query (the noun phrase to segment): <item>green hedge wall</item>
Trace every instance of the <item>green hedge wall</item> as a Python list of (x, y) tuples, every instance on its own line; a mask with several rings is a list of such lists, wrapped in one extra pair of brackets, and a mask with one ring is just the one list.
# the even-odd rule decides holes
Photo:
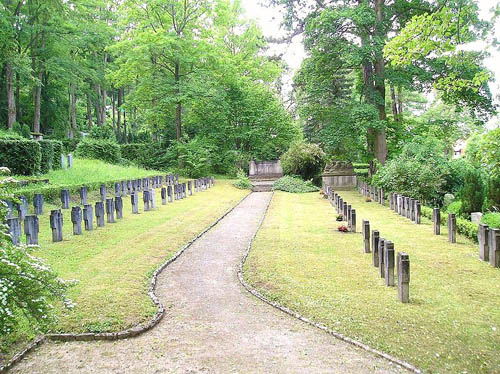
[(0, 139), (0, 165), (7, 167), (11, 170), (12, 174), (21, 175), (32, 175), (40, 173), (40, 168), (42, 156), (41, 147), (38, 141), (24, 140), (8, 140)]
[(121, 157), (134, 163), (141, 164), (141, 162), (145, 157), (148, 150), (147, 144), (139, 143), (135, 143), (131, 144), (124, 144), (120, 145), (121, 153)]
[(104, 161), (110, 163), (119, 163), (121, 158), (121, 154), (120, 147), (118, 144), (111, 141), (101, 140), (86, 139), (79, 143), (76, 149), (76, 155), (81, 158), (92, 159), (96, 159)]
[(63, 152), (63, 143), (60, 141), (55, 140), (51, 140), (53, 148), (53, 158), (52, 167), (54, 170), (62, 168), (61, 163), (61, 156)]
[(54, 157), (53, 143), (49, 140), (41, 140), (37, 142), (39, 142), (41, 149), (41, 155), (40, 172), (43, 174), (48, 173), (52, 168)]

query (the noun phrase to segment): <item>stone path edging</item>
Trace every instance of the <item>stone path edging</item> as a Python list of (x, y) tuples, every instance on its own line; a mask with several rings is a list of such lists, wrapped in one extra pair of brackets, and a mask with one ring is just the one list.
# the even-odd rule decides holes
[(246, 251), (239, 265), (238, 272), (238, 278), (243, 287), (254, 296), (273, 307), (310, 325), (320, 329), (333, 336), (341, 340), (385, 359), (417, 374), (422, 374), (421, 370), (410, 364), (369, 346), (361, 342), (346, 336), (336, 331), (330, 329), (324, 325), (313, 321), (290, 309), (270, 300), (245, 281), (243, 275), (243, 267), (247, 259), (254, 241), (267, 215), (274, 193), (269, 201), (264, 213), (255, 232), (250, 241)]
[(150, 321), (145, 324), (139, 324), (118, 332), (108, 333), (94, 333), (72, 334), (49, 334), (43, 335), (37, 338), (32, 342), (22, 351), (17, 354), (3, 366), (0, 366), (0, 373), (5, 373), (29, 353), (47, 340), (68, 342), (69, 341), (94, 341), (111, 340), (109, 341), (131, 338), (141, 334), (149, 330), (157, 325), (165, 315), (165, 309), (159, 300), (155, 292), (156, 291), (157, 279), (163, 270), (176, 260), (196, 241), (215, 226), (252, 194), (249, 193), (217, 219), (204, 230), (174, 254), (175, 255), (159, 266), (153, 274), (148, 294), (158, 309), (155, 315)]

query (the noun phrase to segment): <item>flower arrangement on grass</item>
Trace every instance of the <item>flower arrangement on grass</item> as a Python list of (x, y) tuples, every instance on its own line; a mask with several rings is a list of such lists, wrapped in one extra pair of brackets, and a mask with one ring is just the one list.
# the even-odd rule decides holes
[(343, 221), (343, 214), (340, 214), (336, 216), (336, 221), (340, 222)]
[(365, 200), (365, 202), (370, 202), (373, 200), (369, 197), (368, 196)]
[(347, 233), (349, 231), (347, 227), (344, 225), (342, 225), (338, 227), (338, 231), (340, 232)]

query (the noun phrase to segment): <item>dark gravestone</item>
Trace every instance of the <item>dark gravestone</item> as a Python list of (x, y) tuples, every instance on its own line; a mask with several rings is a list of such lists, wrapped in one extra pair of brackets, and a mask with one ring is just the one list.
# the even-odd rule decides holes
[(479, 224), (478, 228), (478, 232), (477, 237), (478, 235), (479, 254), (479, 258), (483, 261), (489, 261), (489, 246), (488, 248), (489, 240), (489, 227), (485, 224)]
[(161, 193), (162, 205), (166, 205), (167, 203), (167, 191), (165, 187), (162, 187), (161, 189)]
[(370, 247), (370, 222), (366, 220), (362, 220), (362, 235), (363, 239), (364, 253), (369, 253), (371, 252)]
[(342, 212), (344, 217), (344, 221), (347, 220), (347, 215), (348, 211), (347, 213), (348, 206), (347, 202), (345, 202), (343, 203)]
[(144, 191), (148, 190), (149, 188), (149, 179), (147, 178), (143, 178), (142, 181), (142, 187)]
[(120, 196), (121, 196), (121, 183), (117, 182), (115, 182), (114, 185), (115, 197)]
[(59, 242), (63, 240), (63, 234), (62, 230), (63, 226), (63, 217), (61, 212), (62, 211), (58, 209), (56, 210), (52, 210), (50, 216), (50, 226), (52, 230), (52, 241), (55, 242)]
[(151, 201), (150, 195), (150, 191), (146, 190), (144, 191), (143, 192), (143, 197), (144, 207), (144, 211), (150, 211), (150, 199)]
[(72, 154), (68, 154), (67, 157), (68, 164), (68, 168), (71, 168), (73, 165), (73, 156)]
[(126, 182), (126, 186), (128, 194), (132, 194), (133, 190), (133, 181), (131, 180), (127, 180)]
[(138, 196), (139, 196), (138, 192), (135, 192), (131, 194), (131, 198), (132, 212), (133, 214), (137, 214), (139, 213), (139, 209), (138, 204), (139, 206), (138, 200)]
[(179, 175), (177, 174), (175, 174), (175, 183), (179, 184)]
[(81, 226), (82, 220), (82, 210), (79, 206), (75, 206), (73, 207), (72, 208), (71, 215), (71, 219), (73, 226), (73, 235), (81, 235), (82, 233), (82, 224)]
[(113, 198), (109, 198), (107, 199), (106, 200), (106, 209), (107, 219), (107, 223), (115, 223), (115, 209), (114, 200)]
[(106, 187), (103, 183), (100, 187), (100, 197), (102, 202), (104, 202), (105, 201), (107, 197), (106, 191)]
[(351, 232), (356, 233), (357, 231), (357, 224), (356, 219), (357, 221), (356, 214), (356, 210), (354, 209), (351, 210), (350, 218), (350, 222), (351, 228), (350, 226)]
[(152, 209), (156, 209), (157, 205), (156, 204), (156, 191), (154, 188), (150, 190), (151, 207)]
[(384, 272), (385, 282), (386, 286), (394, 286), (394, 271), (395, 263), (394, 265), (395, 257), (394, 244), (390, 241), (385, 241), (384, 258), (384, 265), (385, 267)]
[(351, 229), (351, 217), (352, 207), (351, 205), (347, 205), (347, 220), (348, 228)]
[(23, 222), (25, 217), (28, 213), (28, 201), (26, 197), (25, 196), (21, 196), (19, 197), (20, 203), (16, 204), (17, 211), (19, 220), (19, 222)]
[(421, 204), (419, 200), (415, 201), (415, 223), (417, 224), (421, 224)]
[(398, 284), (398, 296), (399, 300), (403, 303), (409, 303), (409, 294), (410, 272), (410, 264), (409, 255), (403, 252), (399, 252), (397, 256), (397, 262)]
[(21, 231), (21, 227), (19, 218), (8, 218), (7, 220), (7, 224), (9, 229), (9, 233), (11, 237), (12, 243), (16, 246), (20, 245), (21, 239), (20, 241)]
[(187, 196), (187, 184), (185, 181), (182, 185), (183, 198), (186, 198)]
[(136, 191), (142, 191), (142, 179), (137, 179), (136, 182)]
[(448, 239), (450, 243), (456, 243), (456, 215), (452, 213), (449, 213), (448, 218)]
[(162, 187), (163, 185), (163, 176), (159, 176), (158, 178), (159, 182), (159, 187)]
[(24, 232), (26, 236), (26, 241), (27, 245), (38, 245), (39, 222), (38, 216), (34, 215), (28, 215), (25, 217), (24, 226)]
[(123, 201), (121, 196), (117, 196), (116, 198), (115, 196), (115, 202), (116, 218), (118, 219), (122, 219), (123, 217)]
[(105, 217), (104, 204), (101, 200), (101, 202), (96, 202), (95, 205), (95, 214), (97, 222), (97, 226), (100, 227), (104, 227), (105, 223)]
[(215, 186), (215, 177), (212, 176), (211, 178), (211, 182), (212, 186)]
[(68, 189), (65, 189), (61, 190), (61, 197), (62, 209), (69, 209), (70, 203), (70, 193)]
[(34, 210), (36, 215), (42, 215), (43, 213), (43, 207), (44, 199), (42, 194), (34, 194), (33, 202), (34, 206)]
[(378, 253), (379, 247), (380, 235), (379, 231), (375, 230), (372, 230), (372, 235), (371, 239), (372, 245), (372, 263), (374, 267), (379, 267), (379, 258)]
[(489, 251), (489, 262), (491, 266), (496, 267), (500, 267), (500, 229), (498, 229), (490, 228), (489, 233), (489, 241), (488, 245)]
[(172, 203), (173, 202), (172, 191), (172, 186), (170, 183), (167, 187), (167, 194), (169, 203)]
[(406, 218), (410, 218), (410, 199), (409, 197), (405, 197), (404, 205), (405, 207), (405, 216)]
[(195, 192), (199, 192), (199, 182), (196, 178), (194, 181), (194, 184)]
[(433, 227), (434, 235), (440, 235), (440, 228), (441, 216), (440, 209), (438, 208), (434, 208), (433, 211)]
[(80, 193), (81, 205), (87, 205), (88, 203), (88, 192), (87, 187), (81, 187), (80, 189)]
[(128, 190), (126, 181), (122, 181), (121, 184), (121, 196), (123, 197), (127, 197), (127, 190)]
[(374, 200), (375, 202), (379, 202), (380, 194), (380, 193), (378, 189), (379, 188), (374, 187)]
[(188, 188), (189, 196), (192, 196), (192, 181), (188, 181)]
[(379, 264), (379, 274), (381, 278), (385, 278), (385, 265), (384, 261), (385, 257), (385, 239), (380, 237), (379, 242), (378, 252)]
[(87, 204), (84, 206), (83, 213), (83, 217), (85, 228), (85, 230), (90, 231), (94, 230), (93, 229), (93, 208), (91, 204)]

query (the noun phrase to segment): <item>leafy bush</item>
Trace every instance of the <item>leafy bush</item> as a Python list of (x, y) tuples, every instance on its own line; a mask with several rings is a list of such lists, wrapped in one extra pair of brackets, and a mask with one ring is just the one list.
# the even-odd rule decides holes
[(90, 131), (88, 135), (89, 139), (100, 140), (105, 140), (112, 141), (116, 142), (116, 137), (112, 127), (108, 125), (103, 125), (105, 126), (93, 126)]
[(489, 211), (491, 210), (496, 211), (500, 211), (500, 177), (489, 176), (486, 180), (486, 185), (485, 192), (486, 198), (483, 207), (483, 211)]
[(31, 138), (31, 129), (29, 125), (25, 124), (22, 127), (21, 133), (24, 138), (29, 139)]
[(284, 176), (273, 183), (273, 190), (279, 190), (287, 192), (296, 193), (301, 193), (314, 192), (319, 191), (319, 188), (313, 185), (311, 181), (305, 181), (297, 176)]
[(0, 130), (0, 139), (9, 140), (23, 140), (24, 138), (20, 135), (17, 133), (13, 131)]
[(53, 158), (52, 167), (54, 170), (59, 169), (61, 169), (61, 157), (63, 153), (63, 143), (60, 141), (55, 140), (51, 140), (53, 148)]
[(76, 155), (81, 158), (92, 159), (96, 159), (115, 164), (120, 162), (121, 157), (120, 146), (115, 142), (107, 140), (100, 140), (86, 139), (78, 144), (76, 151)]
[(456, 201), (455, 201), (448, 206), (446, 210), (447, 213), (453, 213), (459, 215), (462, 208), (462, 201), (458, 200)]
[(485, 224), (492, 228), (500, 228), (500, 213), (486, 213), (482, 218), (481, 223)]
[(217, 149), (212, 143), (205, 139), (197, 137), (189, 141), (185, 142), (178, 141), (173, 143), (169, 148), (166, 155), (169, 162), (169, 167), (174, 167), (179, 166), (184, 172), (182, 173), (189, 177), (195, 178), (210, 174), (213, 170), (212, 165), (212, 155), (216, 153)]
[(288, 151), (283, 154), (281, 158), (283, 172), (288, 175), (299, 175), (306, 180), (314, 178), (321, 173), (325, 163), (325, 154), (318, 145), (304, 142), (297, 142), (292, 144)]
[(484, 199), (484, 184), (482, 180), (482, 176), (480, 170), (473, 168), (469, 168), (465, 175), (464, 184), (460, 192), (460, 196), (462, 203), (460, 213), (468, 217), (473, 212), (481, 212), (482, 210)]
[(51, 141), (47, 140), (41, 140), (37, 142), (39, 142), (41, 149), (41, 159), (40, 170), (42, 174), (49, 172), (52, 168), (53, 161), (54, 157), (53, 143)]
[(12, 132), (13, 132), (18, 135), (22, 137), (22, 125), (17, 122), (15, 122), (12, 126)]
[(63, 148), (64, 152), (67, 153), (71, 153), (75, 151), (77, 147), (81, 140), (82, 139), (74, 138), (72, 139), (66, 138), (62, 140)]
[(457, 232), (463, 235), (472, 240), (477, 241), (478, 227), (478, 225), (469, 221), (466, 219), (459, 217), (457, 217), (456, 222)]
[(237, 181), (233, 183), (234, 186), (240, 189), (252, 189), (253, 186), (252, 185), (249, 179), (244, 171), (240, 169), (237, 174)]
[(13, 174), (22, 175), (32, 175), (40, 173), (41, 158), (42, 158), (40, 145), (38, 142), (29, 140), (6, 140), (2, 138), (0, 141), (0, 165), (9, 168)]
[[(72, 306), (71, 300), (66, 299), (65, 294), (68, 285), (62, 280), (40, 259), (32, 255), (32, 249), (25, 246), (13, 247), (7, 226), (2, 224), (0, 228), (0, 334), (4, 340), (20, 324), (23, 318), (28, 319), (32, 325), (42, 329), (49, 325), (54, 319), (51, 303), (57, 300), (63, 301), (67, 307)], [(5, 206), (0, 204), (0, 222), (5, 222), (7, 212)], [(9, 198), (0, 188), (0, 199)]]
[(145, 159), (147, 158), (147, 154), (149, 151), (148, 145), (141, 143), (134, 143), (132, 144), (124, 144), (120, 145), (122, 158), (136, 163), (139, 165), (143, 164)]
[(448, 161), (446, 171), (444, 176), (446, 181), (443, 187), (443, 189), (445, 192), (457, 195), (462, 188), (464, 184), (467, 173), (474, 169), (473, 165), (464, 158), (459, 158), (459, 159)]
[(489, 173), (493, 178), (500, 178), (500, 128), (491, 131), (483, 137), (480, 147), (480, 152), (482, 156), (481, 160), (483, 165)]

